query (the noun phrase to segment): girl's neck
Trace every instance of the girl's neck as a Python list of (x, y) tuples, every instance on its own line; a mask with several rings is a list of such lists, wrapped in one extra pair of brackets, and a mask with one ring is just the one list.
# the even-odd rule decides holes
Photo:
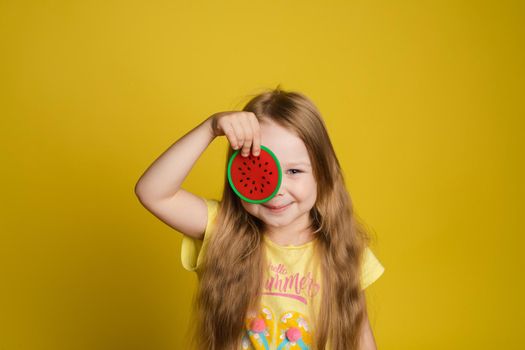
[(313, 232), (309, 227), (302, 230), (275, 230), (267, 229), (264, 233), (271, 241), (279, 245), (286, 246), (290, 245), (297, 246), (302, 245), (309, 242), (314, 239)]

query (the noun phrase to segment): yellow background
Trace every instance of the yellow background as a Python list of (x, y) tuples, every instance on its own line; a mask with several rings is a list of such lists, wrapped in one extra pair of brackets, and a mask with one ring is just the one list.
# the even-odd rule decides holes
[[(374, 235), (373, 251), (386, 268), (385, 274), (367, 290), (371, 322), (379, 349), (521, 349), (524, 311), (524, 138), (525, 8), (522, 1), (108, 1), (0, 1), (0, 119), (2, 192), (0, 230), (0, 350), (53, 349), (184, 349), (190, 303), (197, 284), (195, 276), (183, 270), (180, 260), (181, 235), (140, 206), (133, 189), (140, 175), (166, 148), (212, 113), (242, 108), (247, 96), (281, 84), (284, 89), (303, 91), (317, 104), (325, 119), (357, 211)], [(209, 146), (182, 186), (203, 197), (219, 198), (224, 177), (224, 169), (227, 140), (220, 137)]]

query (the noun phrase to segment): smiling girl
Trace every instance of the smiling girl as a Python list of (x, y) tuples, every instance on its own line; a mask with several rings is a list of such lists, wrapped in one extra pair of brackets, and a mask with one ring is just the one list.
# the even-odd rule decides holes
[[(177, 141), (156, 160), (139, 179), (135, 191), (142, 204), (161, 220), (183, 234), (181, 257), (184, 268), (197, 273), (199, 284), (195, 300), (194, 320), (191, 324), (194, 343), (199, 350), (246, 349), (326, 349), (331, 350), (376, 349), (366, 309), (365, 288), (382, 275), (384, 268), (369, 247), (370, 239), (364, 227), (357, 220), (339, 163), (320, 113), (311, 100), (299, 92), (285, 91), (279, 88), (254, 96), (241, 111), (227, 111), (213, 114)], [(195, 163), (212, 141), (223, 135), (229, 140), (226, 163), (237, 149), (244, 157), (260, 155), (262, 144), (272, 150), (282, 167), (282, 180), (277, 193), (268, 202), (257, 204), (245, 201), (236, 195), (226, 179), (221, 200), (202, 198), (184, 190), (180, 187)]]

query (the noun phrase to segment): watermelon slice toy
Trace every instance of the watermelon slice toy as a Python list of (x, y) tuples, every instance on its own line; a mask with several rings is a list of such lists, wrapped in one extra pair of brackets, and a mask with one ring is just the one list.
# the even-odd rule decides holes
[(228, 164), (227, 174), (230, 185), (236, 194), (242, 199), (248, 202), (257, 204), (266, 202), (273, 198), (277, 193), (280, 187), (282, 176), (281, 166), (275, 154), (267, 147), (261, 145), (260, 156), (255, 156), (250, 152), (248, 156), (243, 157), (239, 150), (233, 153)]

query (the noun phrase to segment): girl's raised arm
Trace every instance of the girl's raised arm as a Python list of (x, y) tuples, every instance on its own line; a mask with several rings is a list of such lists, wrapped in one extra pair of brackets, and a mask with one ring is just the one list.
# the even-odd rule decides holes
[(153, 162), (139, 179), (135, 187), (135, 193), (144, 207), (166, 224), (178, 231), (186, 235), (197, 238), (202, 238), (207, 223), (207, 207), (202, 198), (179, 188), (197, 160), (215, 137), (211, 128), (211, 119), (208, 118), (173, 144)]
[(180, 187), (198, 159), (209, 145), (217, 136), (226, 135), (234, 148), (242, 147), (244, 151), (249, 151), (253, 142), (253, 151), (256, 155), (260, 149), (259, 124), (254, 114), (249, 112), (233, 111), (217, 113), (208, 118), (178, 140), (173, 144), (153, 162), (139, 179), (135, 187), (135, 193), (144, 207), (164, 222), (183, 234), (202, 240), (207, 222), (207, 206), (202, 198), (184, 190)]

